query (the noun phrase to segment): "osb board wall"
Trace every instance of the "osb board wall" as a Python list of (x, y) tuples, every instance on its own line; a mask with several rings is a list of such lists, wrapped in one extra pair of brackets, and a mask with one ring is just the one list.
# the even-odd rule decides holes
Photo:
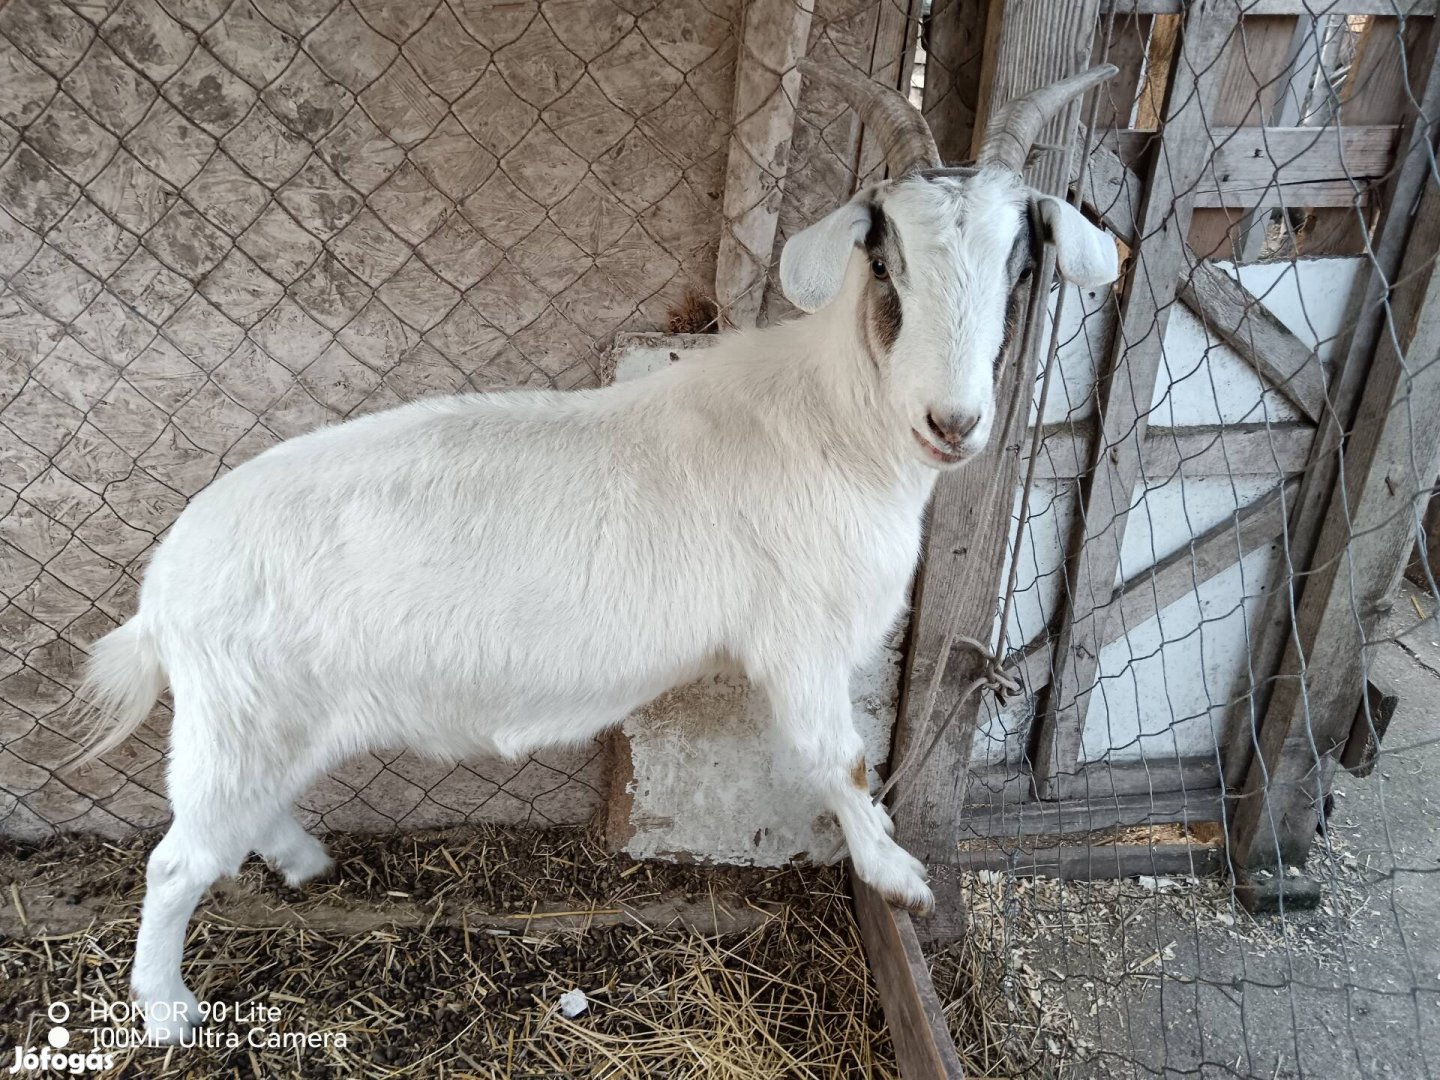
[[(855, 114), (833, 88), (804, 86), (797, 102), (795, 123), (790, 152), (789, 172), (781, 205), (761, 321), (774, 321), (796, 313), (780, 290), (777, 271), (780, 253), (787, 238), (800, 231), (848, 199), (858, 187), (861, 127)], [(877, 73), (901, 62), (896, 53), (906, 45), (913, 48), (918, 28), (913, 24), (920, 5), (916, 0), (816, 0), (806, 54), (810, 59), (842, 69)], [(868, 171), (862, 182), (869, 183), (883, 178), (883, 168), (867, 158)], [(900, 30), (899, 39), (886, 37)], [(909, 32), (901, 30), (909, 21)]]
[[(163, 821), (163, 708), (137, 738), (82, 776), (60, 779), (50, 769), (74, 749), (61, 722), (83, 646), (131, 614), (146, 554), (194, 493), (280, 439), (425, 394), (508, 385), (579, 387), (599, 382), (601, 349), (617, 329), (655, 329), (687, 282), (712, 287), (735, 52), (733, 0), (554, 0), (494, 3), (477, 0), (0, 0), (0, 624), (0, 833), (37, 837), (56, 827), (114, 834)], [(597, 746), (515, 763), (477, 761), (453, 769), (405, 757), (363, 757), (306, 798), (309, 818), (337, 828), (415, 827), (459, 820), (577, 821), (591, 814), (602, 794), (608, 764)]]

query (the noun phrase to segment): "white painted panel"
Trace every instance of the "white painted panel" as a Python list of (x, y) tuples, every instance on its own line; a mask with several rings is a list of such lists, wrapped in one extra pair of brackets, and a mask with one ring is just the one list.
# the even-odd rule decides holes
[[(1293, 421), (1300, 418), (1298, 412), (1277, 392), (1270, 390), (1250, 365), (1212, 335), (1188, 307), (1178, 301), (1171, 312), (1149, 424), (1168, 427)], [(1322, 363), (1329, 362), (1355, 279), (1366, 260), (1359, 258), (1258, 262), (1237, 267), (1233, 263), (1218, 262), (1214, 265), (1242, 283), (1262, 304), (1304, 344), (1317, 348)]]
[(1026, 745), (1033, 718), (1033, 702), (1022, 697), (1002, 710), (992, 694), (987, 693), (983, 699), (972, 746), (971, 763), (972, 768), (1005, 764), (1018, 768), (1024, 763)]
[(1368, 258), (1366, 257), (1303, 259), (1292, 262), (1283, 260), (1240, 265), (1223, 262), (1215, 264), (1260, 299), (1263, 305), (1305, 345), (1318, 348), (1321, 361), (1327, 364), (1333, 356), (1336, 340), (1342, 329), (1347, 308), (1358, 274), (1369, 266)]
[(1247, 627), (1254, 626), (1282, 556), (1276, 545), (1255, 552), (1203, 585), (1101, 652), (1098, 685), (1092, 696), (1083, 737), (1082, 760), (1173, 762), (1176, 758), (1215, 755), (1228, 701), (1248, 662)]
[[(824, 860), (842, 838), (832, 815), (826, 813), (803, 764), (793, 750), (775, 736), (768, 701), (740, 675), (715, 675), (669, 692), (628, 718), (622, 728), (630, 740), (634, 775), (631, 781), (633, 834), (624, 849), (638, 858), (698, 857), (715, 862), (779, 866), (802, 854)], [(888, 759), (901, 667), (899, 648), (887, 648), (877, 660), (855, 674), (851, 686), (855, 725), (864, 740), (872, 790), (879, 785), (875, 767)]]
[[(1072, 533), (1079, 500), (1073, 482), (1037, 481), (1030, 505), (1031, 518), (1021, 549), (1014, 604), (1006, 634), (1006, 652), (1017, 650), (1044, 633), (1063, 601), (1065, 544)], [(1021, 700), (1004, 711), (997, 708), (992, 696), (987, 694), (977, 724), (972, 753), (972, 764), (993, 764), (1003, 761), (1018, 762), (1023, 755), (1023, 743), (1029, 724), (1029, 705)], [(1018, 490), (1012, 510), (1012, 521), (1007, 553), (1014, 550), (1015, 534), (1019, 524), (1020, 494)], [(1008, 579), (1008, 575), (1001, 578), (996, 604), (997, 617), (1003, 603), (1003, 592)]]
[[(1116, 309), (1113, 291), (1107, 288), (1087, 289), (1064, 285), (1067, 296), (1060, 331), (1060, 343), (1057, 353), (1058, 369), (1052, 382), (1043, 423), (1052, 424), (1094, 416), (1096, 376), (1112, 340)], [(1039, 359), (1040, 365), (1033, 396), (1029, 422), (1033, 425), (1038, 411), (1039, 398), (1060, 289), (1055, 289), (1049, 297), (1049, 314), (1040, 345)]]
[(1280, 481), (1279, 476), (1246, 475), (1207, 477), (1187, 477), (1176, 475), (1161, 486), (1137, 488), (1129, 515), (1115, 585), (1119, 585), (1171, 554), (1187, 546), (1191, 540), (1232, 517), (1237, 510), (1249, 505), (1275, 488)]
[[(1015, 598), (1006, 639), (1006, 650), (1018, 649), (1040, 634), (1057, 613), (1062, 597), (1065, 547), (1072, 530), (1077, 509), (1077, 497), (1074, 484), (1060, 481), (1037, 481), (1030, 501), (1030, 521), (1021, 547)], [(1012, 510), (1012, 520), (1007, 552), (1014, 550), (1015, 535), (1019, 524), (1020, 494), (1018, 490)], [(1008, 556), (1005, 574), (1000, 580), (996, 608), (998, 615), (1008, 577)]]

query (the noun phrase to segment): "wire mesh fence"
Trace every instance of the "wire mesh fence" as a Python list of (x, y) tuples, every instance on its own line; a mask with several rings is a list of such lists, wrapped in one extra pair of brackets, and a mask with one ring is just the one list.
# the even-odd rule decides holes
[[(1437, 592), (1426, 545), (1396, 585), (1435, 484), (1435, 209), (1433, 19), (1381, 5), (1152, 3), (1079, 6), (1094, 18), (1077, 52), (1121, 69), (1081, 110), (1069, 151), (1074, 198), (1120, 239), (1128, 270), (1114, 290), (1056, 289), (1024, 394), (1041, 437), (995, 448), (1010, 470), (1014, 580), (1008, 625), (983, 625), (1025, 692), (957, 713), (938, 766), (964, 811), (921, 826), (931, 862), (959, 863), (971, 937), (936, 954), (937, 980), (981, 970), (994, 995), (950, 993), (953, 1015), (978, 1007), (1007, 1026), (975, 1070), (1098, 1075), (1311, 1076), (1430, 1075), (1440, 994), (1433, 808), (1424, 779), (1434, 753)], [(164, 708), (123, 748), (77, 777), (53, 771), (75, 748), (63, 719), (85, 645), (130, 615), (147, 555), (193, 494), (279, 439), (426, 394), (505, 386), (593, 387), (607, 379), (607, 343), (621, 330), (696, 329), (789, 313), (771, 274), (783, 240), (882, 173), (878, 153), (838, 97), (802, 88), (792, 60), (805, 54), (913, 91), (948, 161), (965, 161), (983, 113), (987, 14), (1025, 5), (829, 0), (814, 5), (716, 2), (425, 3), (125, 0), (117, 4), (12, 0), (0, 7), (0, 553), (0, 833), (29, 839), (69, 829), (114, 835), (163, 822)], [(554, 824), (587, 820), (604, 802), (611, 762), (601, 744), (512, 763), (366, 755), (335, 774), (301, 804), (305, 823), (345, 829), (412, 828), (473, 819)], [(1273, 898), (1280, 914), (1260, 919), (1236, 903), (1224, 873)], [(1004, 558), (973, 575), (987, 589), (1011, 579)], [(918, 594), (916, 621), (945, 617)]]
[[(741, 22), (738, 7), (724, 3), (286, 3), (244, 0), (100, 4), (15, 0), (0, 9), (0, 261), (3, 357), (3, 677), (0, 681), (0, 832), (34, 838), (57, 828), (115, 834), (163, 822), (164, 707), (135, 740), (84, 775), (61, 777), (53, 769), (75, 749), (64, 717), (85, 645), (132, 614), (146, 557), (188, 500), (215, 478), (283, 438), (428, 394), (517, 386), (581, 388), (605, 381), (607, 344), (618, 330), (709, 329)], [(411, 757), (366, 756), (307, 798), (302, 814), (332, 828), (416, 827), (472, 819), (552, 823), (586, 821), (603, 798), (609, 758), (601, 743), (520, 761), (437, 766)], [(878, 7), (832, 4), (809, 23), (816, 48), (869, 65)], [(840, 149), (805, 153), (816, 177), (834, 159), (807, 206), (850, 183), (851, 118), (831, 123)], [(786, 174), (782, 160), (770, 164), (773, 185)]]
[[(1116, 5), (1099, 10), (1090, 61), (1114, 61), (1121, 73), (1082, 107), (1071, 174), (1079, 203), (1120, 237), (1129, 266), (1114, 291), (1055, 290), (1030, 407), (1041, 453), (1030, 468), (1028, 436), (1008, 449), (1033, 487), (1023, 521), (1015, 497), (1013, 617), (1000, 627), (1006, 576), (984, 622), (1026, 693), (959, 713), (944, 772), (966, 776), (957, 828), (932, 831), (959, 846), (968, 937), (932, 956), (957, 1034), (973, 1035), (977, 1007), (1001, 1033), (967, 1062), (980, 1075), (1045, 1074), (1071, 1067), (1094, 1076), (1431, 1076), (1437, 1049), (1433, 804), (1424, 783), (1435, 741), (1435, 588), (1424, 525), (1436, 470), (1432, 272), (1437, 204), (1432, 18), (1375, 4), (1357, 15), (1344, 5)], [(963, 94), (956, 44), (924, 65), (946, 81), (925, 102)], [(957, 989), (956, 972), (988, 971), (985, 996)]]

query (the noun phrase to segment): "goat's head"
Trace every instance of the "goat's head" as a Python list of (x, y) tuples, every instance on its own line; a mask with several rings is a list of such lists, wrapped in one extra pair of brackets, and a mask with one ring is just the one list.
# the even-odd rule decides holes
[(1036, 136), (1052, 114), (1117, 71), (1107, 64), (1010, 102), (985, 137), (976, 167), (944, 169), (925, 119), (901, 94), (868, 80), (802, 61), (805, 77), (835, 87), (856, 110), (883, 148), (892, 178), (869, 187), (786, 243), (780, 262), (781, 286), (793, 305), (813, 313), (843, 298), (857, 307), (858, 330), (879, 370), (889, 399), (908, 425), (915, 453), (934, 467), (954, 466), (985, 448), (995, 419), (994, 382), (1000, 362), (1022, 318), (1023, 285), (1045, 241), (1053, 243), (1061, 276), (1084, 287), (1108, 284), (1119, 274), (1115, 243), (1067, 203), (1027, 188), (1020, 173)]

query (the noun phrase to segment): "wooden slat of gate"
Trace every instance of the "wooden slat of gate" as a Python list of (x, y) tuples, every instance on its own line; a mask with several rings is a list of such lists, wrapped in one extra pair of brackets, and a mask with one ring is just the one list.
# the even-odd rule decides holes
[[(1247, 15), (1226, 50), (1224, 75), (1213, 111), (1208, 116), (1211, 127), (1261, 127), (1270, 122), (1287, 81), (1285, 74), (1290, 65), (1298, 15), (1262, 16)], [(1195, 210), (1189, 232), (1190, 245), (1198, 256), (1213, 259), (1231, 259), (1239, 228), (1247, 216), (1245, 207), (1227, 206), (1218, 208)], [(1266, 155), (1264, 162), (1272, 176), (1278, 164)]]
[(1083, 539), (1066, 577), (1068, 613), (1057, 646), (1051, 694), (1036, 742), (1034, 767), (1036, 788), (1043, 799), (1074, 795), (1076, 770), (1087, 708), (1097, 678), (1099, 655), (1107, 634), (1108, 603), (1113, 592), (1132, 494), (1141, 472), (1141, 456), (1168, 319), (1188, 254), (1186, 244), (1196, 186), (1210, 156), (1210, 114), (1221, 88), (1221, 57), (1236, 30), (1240, 11), (1233, 0), (1199, 0), (1188, 12), (1174, 72), (1161, 143), (1150, 164), (1137, 232), (1139, 242), (1107, 371), (1111, 372), (1083, 510)]
[[(1429, 34), (1428, 19), (1410, 18), (1402, 29), (1399, 19), (1386, 15), (1371, 18), (1362, 33), (1348, 76), (1340, 90), (1339, 120), (1343, 131), (1360, 125), (1393, 123), (1405, 113), (1409, 92), (1406, 72), (1412, 68)], [(1353, 204), (1345, 207), (1316, 206), (1303, 224), (1299, 244), (1301, 253), (1307, 257), (1358, 255), (1366, 253), (1366, 238), (1372, 223), (1371, 199), (1352, 193)]]
[[(1334, 351), (1339, 359), (1329, 378), (1326, 411), (1317, 430), (1303, 482), (1290, 513), (1288, 564), (1299, 572), (1310, 566), (1339, 469), (1337, 450), (1352, 421), (1371, 360), (1384, 329), (1385, 309), (1381, 302), (1391, 282), (1396, 281), (1412, 225), (1411, 212), (1430, 176), (1430, 120), (1440, 109), (1440, 72), (1432, 62), (1439, 41), (1432, 21), (1426, 21), (1427, 43), (1411, 73), (1417, 107), (1405, 119), (1396, 168), (1380, 196), (1384, 212), (1371, 247), (1372, 270), (1358, 286), (1343, 324), (1348, 329)], [(1273, 590), (1261, 619), (1251, 627), (1250, 671), (1258, 677), (1255, 684), (1241, 689), (1227, 713), (1222, 753), (1225, 785), (1232, 792), (1242, 788), (1240, 799), (1255, 802), (1251, 785), (1263, 786), (1263, 772), (1257, 777), (1250, 766), (1277, 672), (1291, 637), (1293, 593), (1303, 586), (1303, 577)]]
[[(965, 468), (945, 476), (937, 486), (916, 594), (917, 601), (896, 737), (897, 752), (909, 753), (947, 634), (953, 629), (981, 640), (990, 638), (995, 619), (996, 601), (1009, 533), (1011, 504), (1020, 476), (1020, 458), (1013, 447), (993, 446)], [(1001, 103), (1089, 66), (1099, 0), (1039, 0), (1009, 10), (985, 61), (991, 74), (986, 101)], [(906, 800), (896, 815), (897, 839), (921, 859), (944, 862), (956, 858), (964, 794), (964, 768), (971, 747), (978, 698), (972, 698), (926, 766), (906, 773), (896, 794)], [(1033, 351), (1006, 362), (996, 389), (997, 410), (1002, 417), (1020, 393), (1028, 403), (1038, 359)], [(942, 717), (978, 670), (978, 659), (967, 651), (951, 657), (934, 709)], [(1067, 153), (1046, 154), (1028, 176), (1038, 189), (1063, 194), (1070, 173)], [(1078, 103), (1042, 131), (1040, 142), (1069, 146), (1072, 140), (1059, 134), (1074, 131)], [(991, 18), (998, 17), (1000, 0), (995, 0)]]
[(1413, 539), (1415, 499), (1430, 489), (1440, 436), (1440, 275), (1435, 274), (1434, 253), (1440, 246), (1440, 186), (1429, 178), (1390, 303), (1391, 316), (1368, 372), (1358, 415), (1344, 445), (1344, 473), (1332, 497), (1271, 700), (1259, 733), (1259, 747), (1234, 814), (1232, 856), (1237, 866), (1264, 867), (1303, 862), (1312, 841), (1325, 782), (1349, 736), (1357, 702), (1364, 690), (1362, 647), (1383, 614), (1377, 604), (1396, 583)]

